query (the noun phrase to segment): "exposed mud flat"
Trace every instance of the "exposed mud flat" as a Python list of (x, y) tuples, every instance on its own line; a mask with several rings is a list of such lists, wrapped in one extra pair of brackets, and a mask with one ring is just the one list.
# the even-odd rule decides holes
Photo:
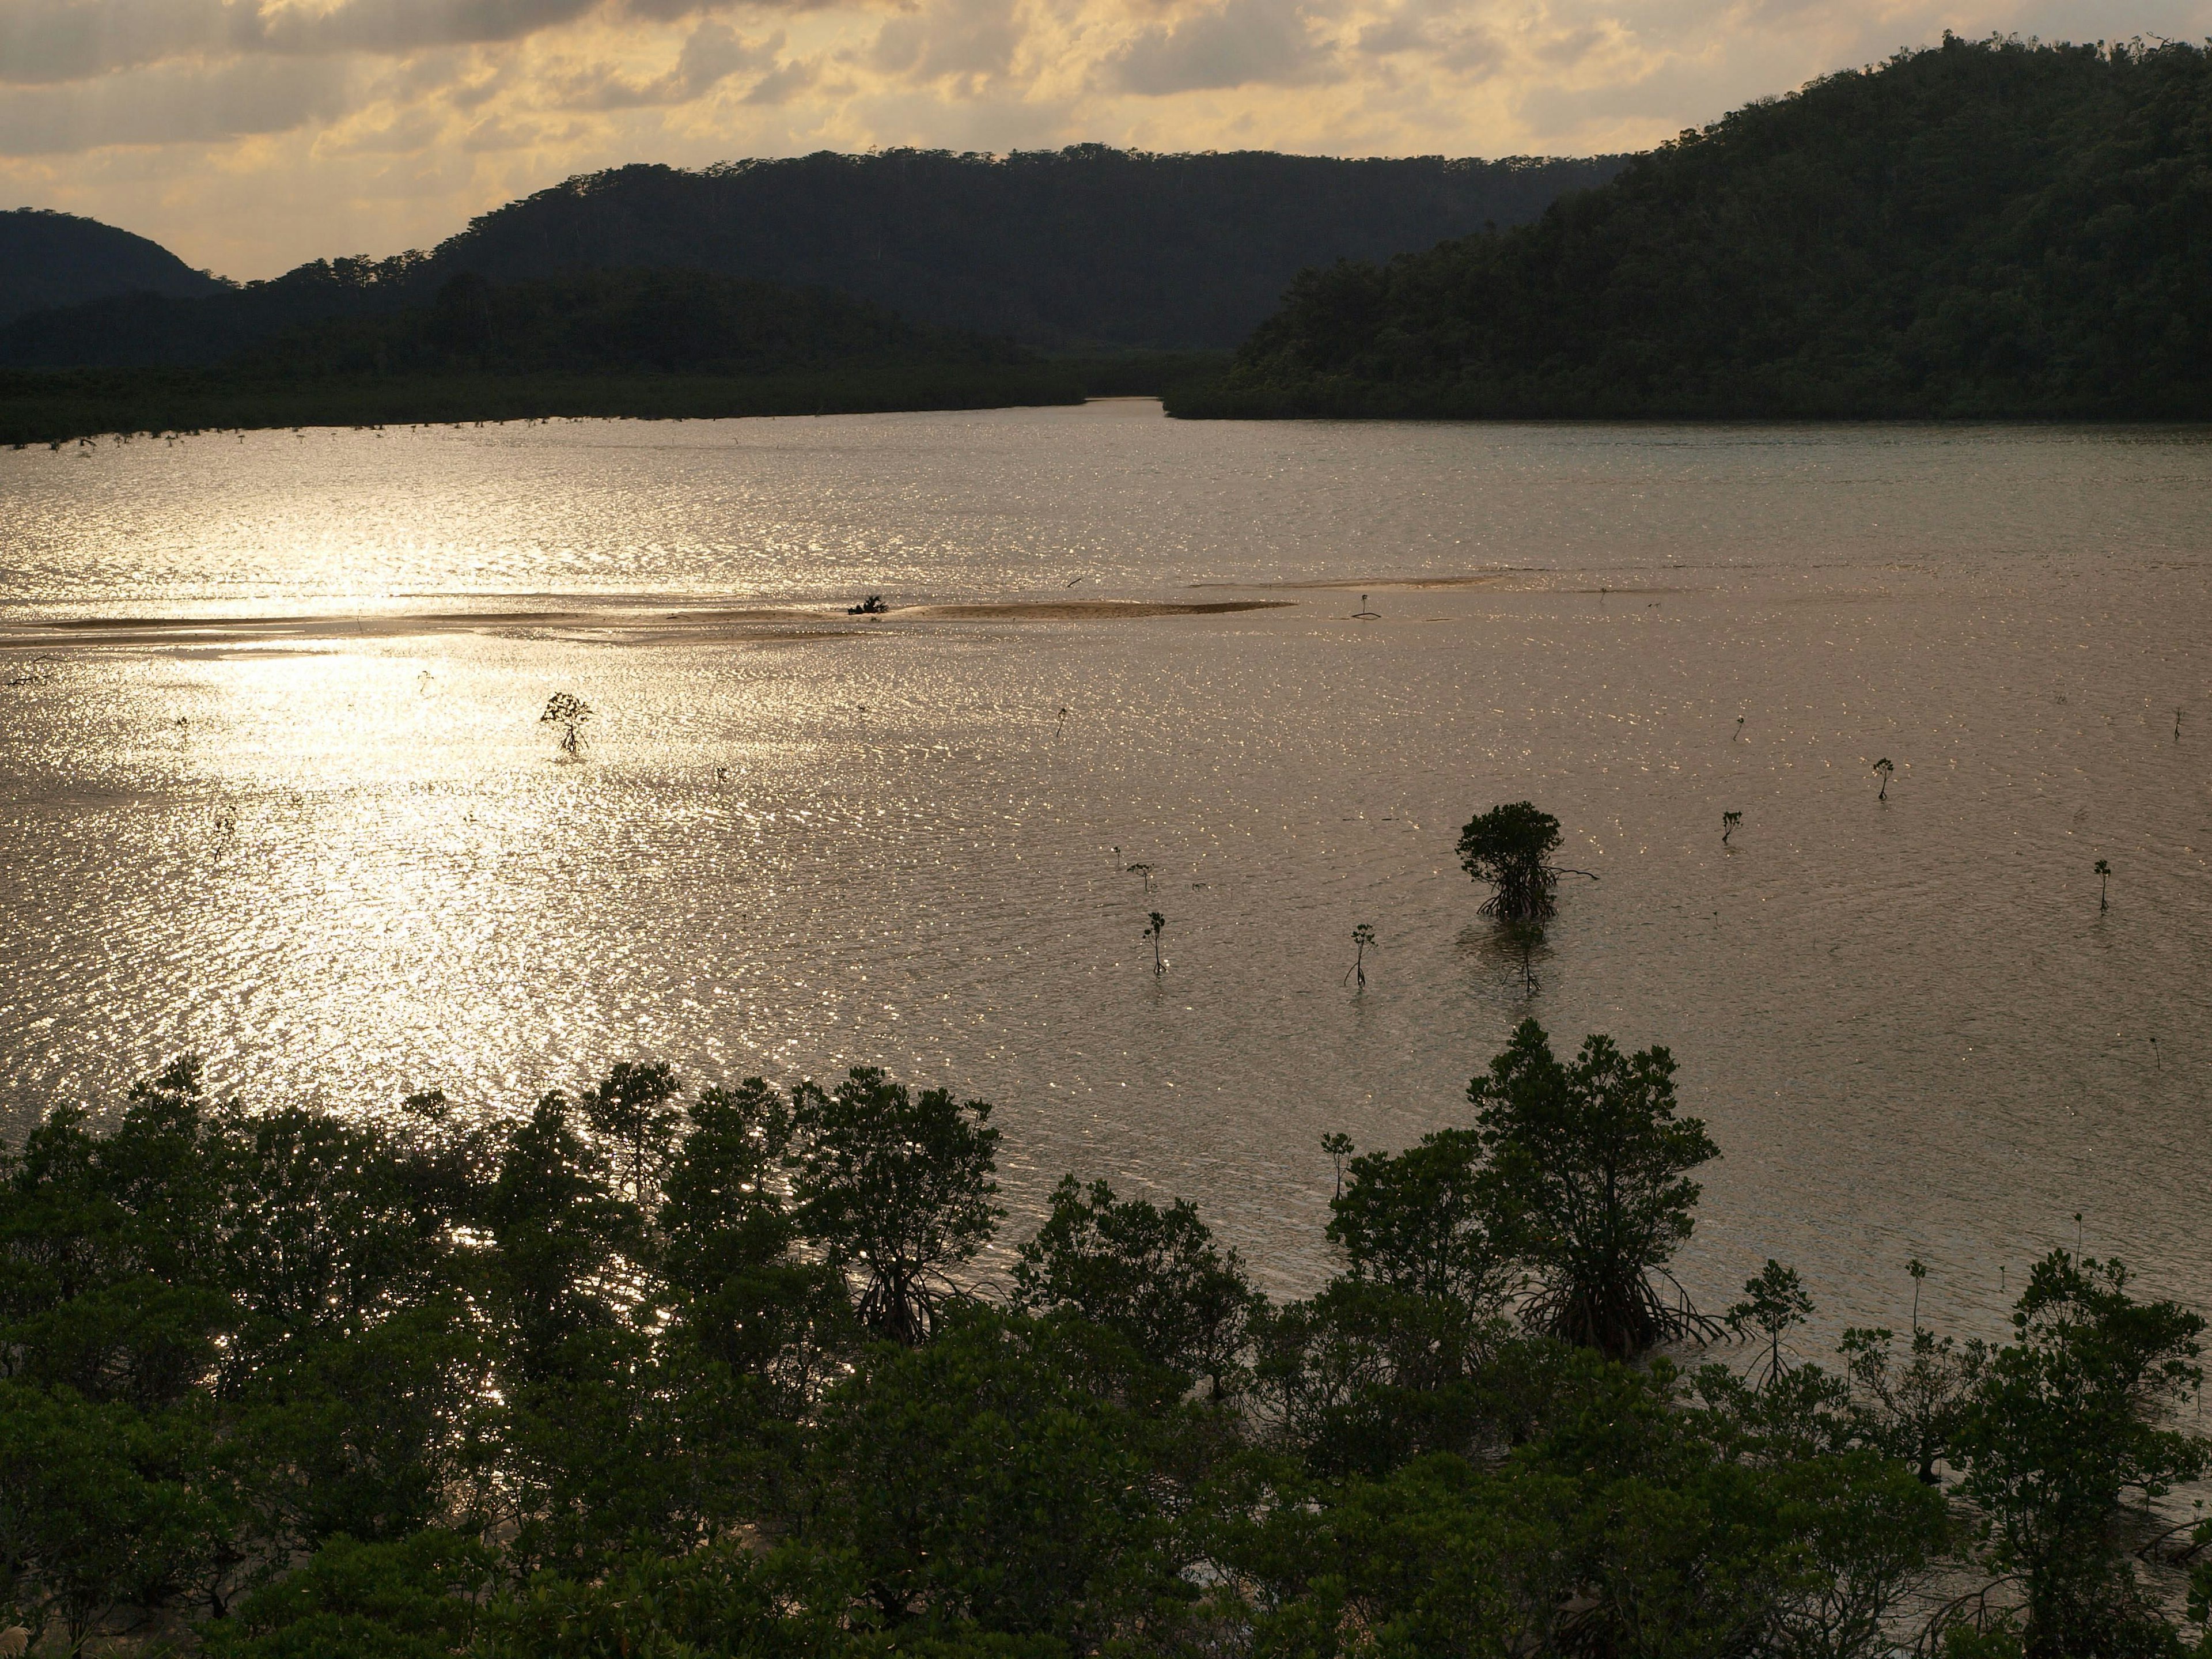
[(765, 637), (863, 632), (875, 623), (1101, 622), (1221, 615), (1287, 607), (1292, 601), (1261, 600), (1194, 603), (1097, 599), (1093, 600), (1003, 600), (899, 605), (863, 615), (844, 607), (711, 607), (660, 612), (613, 609), (567, 611), (416, 612), (252, 617), (88, 617), (0, 621), (0, 652), (46, 653), (63, 646), (149, 647), (356, 641), (469, 635), (514, 640), (617, 644), (734, 643)]

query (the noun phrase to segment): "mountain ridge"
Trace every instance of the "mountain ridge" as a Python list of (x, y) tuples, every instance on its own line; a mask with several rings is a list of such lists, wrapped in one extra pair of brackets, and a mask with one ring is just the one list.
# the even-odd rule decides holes
[(1525, 222), (1561, 193), (1607, 178), (1623, 160), (1342, 160), (1255, 152), (1169, 157), (1082, 146), (999, 158), (911, 150), (736, 161), (692, 173), (646, 163), (577, 177), (484, 214), (428, 252), (313, 261), (277, 276), (188, 300), (131, 293), (32, 314), (0, 329), (0, 365), (19, 367), (210, 366), (302, 325), (423, 306), (453, 276), (473, 274), (510, 284), (590, 268), (673, 268), (839, 292), (937, 327), (999, 334), (1048, 350), (1229, 349), (1270, 311), (1299, 269), (1348, 254), (1390, 254), (1490, 222)]

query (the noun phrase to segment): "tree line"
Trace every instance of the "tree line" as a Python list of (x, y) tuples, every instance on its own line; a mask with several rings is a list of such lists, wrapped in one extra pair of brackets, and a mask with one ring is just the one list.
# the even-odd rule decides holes
[[(1850, 1332), (1836, 1369), (1799, 1359), (1790, 1343), (1811, 1307), (1794, 1272), (1771, 1261), (1731, 1309), (1696, 1309), (1671, 1276), (1717, 1146), (1677, 1103), (1673, 1059), (1593, 1036), (1566, 1057), (1531, 1020), (1469, 1085), (1464, 1121), (1390, 1153), (1331, 1136), (1333, 1277), (1308, 1298), (1273, 1302), (1187, 1201), (1158, 1206), (1070, 1176), (1002, 1273), (982, 1265), (1002, 1220), (992, 1108), (860, 1067), (836, 1082), (682, 1088), (667, 1066), (631, 1062), (515, 1116), (463, 1111), (435, 1091), (353, 1115), (211, 1098), (190, 1058), (135, 1088), (108, 1120), (57, 1107), (0, 1164), (0, 1598), (39, 1652), (77, 1653), (96, 1640), (234, 1659), (757, 1656), (2178, 1656), (2197, 1644), (2130, 1549), (2142, 1501), (2203, 1472), (2206, 1449), (2173, 1415), (2197, 1386), (2198, 1317), (2130, 1293), (2124, 1268), (2057, 1250), (2033, 1269), (2005, 1343), (1959, 1342), (1927, 1327)], [(1753, 1342), (1747, 1369), (1700, 1354), (1725, 1328)], [(2198, 1568), (2191, 1617), (2204, 1618), (2212, 1575)]]
[(2212, 60), (2203, 47), (2172, 42), (2079, 46), (1947, 37), (1941, 46), (1818, 80), (1790, 96), (1758, 100), (1639, 158), (1602, 186), (1561, 198), (1534, 224), (1468, 236), (1384, 263), (1346, 262), (1304, 272), (1224, 377), (1172, 392), (1170, 412), (1189, 416), (2203, 418), (2212, 412), (2212, 289), (2202, 281), (2212, 244)]
[[(504, 285), (465, 272), (430, 289), (368, 268), (319, 273), (283, 302), (295, 320), (269, 339), (254, 335), (253, 295), (233, 293), (200, 302), (222, 326), (163, 343), (170, 302), (148, 294), (26, 319), (0, 331), (0, 358), (47, 367), (0, 370), (0, 442), (53, 444), (96, 434), (595, 416), (686, 418), (1075, 403), (1120, 366), (1049, 362), (1000, 338), (928, 326), (825, 289), (802, 289), (683, 270), (589, 271)], [(222, 361), (194, 367), (52, 368), (56, 363), (155, 361), (173, 344), (187, 365), (210, 353)]]

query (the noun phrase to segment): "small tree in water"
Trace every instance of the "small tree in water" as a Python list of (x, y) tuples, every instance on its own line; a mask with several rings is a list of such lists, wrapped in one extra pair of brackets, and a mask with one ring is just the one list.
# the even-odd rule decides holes
[(551, 696), (540, 718), (540, 724), (553, 726), (559, 733), (558, 746), (562, 753), (574, 759), (581, 751), (581, 726), (593, 717), (593, 711), (588, 704), (573, 693), (563, 691)]
[(1690, 1236), (1699, 1187), (1686, 1172), (1719, 1155), (1700, 1120), (1675, 1116), (1672, 1056), (1662, 1047), (1625, 1056), (1606, 1036), (1589, 1036), (1575, 1061), (1563, 1066), (1553, 1055), (1542, 1026), (1528, 1018), (1468, 1091), (1489, 1165), (1486, 1180), (1494, 1231), (1531, 1268), (1539, 1286), (1523, 1311), (1531, 1325), (1615, 1358), (1631, 1356), (1662, 1341), (1718, 1334), (1719, 1322), (1696, 1312), (1677, 1285), (1671, 1301), (1657, 1289), (1674, 1249)]
[(2108, 908), (2107, 885), (2112, 869), (2108, 861), (2100, 858), (2094, 862), (2094, 872), (2099, 875), (2100, 885), (2100, 909), (2101, 913)]
[(1352, 935), (1356, 951), (1355, 963), (1344, 979), (1350, 981), (1356, 975), (1358, 988), (1364, 992), (1365, 982), (1364, 963), (1364, 951), (1375, 944), (1375, 931), (1370, 924), (1363, 923), (1355, 927)]
[(1492, 895), (1480, 908), (1482, 913), (1505, 923), (1541, 926), (1555, 914), (1554, 890), (1562, 874), (1591, 874), (1553, 866), (1548, 860), (1562, 840), (1558, 819), (1525, 801), (1500, 805), (1471, 820), (1464, 828), (1456, 848), (1462, 865), (1473, 878), (1492, 885)]
[(1743, 814), (1740, 811), (1724, 811), (1723, 814), (1723, 831), (1722, 839), (1724, 845), (1729, 844), (1734, 828), (1740, 826)]
[(1164, 973), (1164, 963), (1161, 953), (1161, 939), (1166, 921), (1161, 912), (1149, 912), (1149, 925), (1146, 935), (1151, 941), (1154, 949), (1156, 973)]
[(1895, 769), (1893, 763), (1886, 757), (1875, 763), (1872, 769), (1881, 778), (1881, 785), (1877, 799), (1886, 801), (1887, 786)]
[(1814, 1305), (1797, 1273), (1770, 1258), (1760, 1273), (1745, 1282), (1745, 1298), (1729, 1309), (1725, 1319), (1729, 1328), (1741, 1336), (1756, 1334), (1768, 1341), (1770, 1350), (1761, 1384), (1770, 1387), (1780, 1378), (1784, 1370), (1780, 1348), (1783, 1334), (1810, 1316)]

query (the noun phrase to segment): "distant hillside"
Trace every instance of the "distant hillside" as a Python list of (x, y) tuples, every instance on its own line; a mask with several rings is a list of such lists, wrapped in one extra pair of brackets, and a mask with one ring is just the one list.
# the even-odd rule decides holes
[(0, 213), (0, 324), (38, 310), (113, 295), (138, 292), (189, 297), (216, 293), (223, 284), (204, 272), (196, 271), (155, 242), (96, 221), (49, 210), (21, 209)]
[(1230, 348), (1267, 315), (1300, 269), (1342, 258), (1379, 259), (1484, 228), (1528, 222), (1562, 194), (1604, 182), (1623, 161), (1339, 160), (1264, 153), (1158, 156), (1087, 146), (1004, 158), (910, 151), (735, 162), (695, 173), (641, 165), (573, 179), (486, 215), (434, 251), (434, 263), (511, 280), (576, 266), (684, 265), (750, 277), (832, 287), (936, 324), (1001, 333), (1039, 347)]
[(2100, 48), (1947, 39), (1943, 46), (1819, 81), (1792, 97), (1756, 103), (1633, 163), (1606, 188), (1563, 200), (1531, 227), (1463, 239), (1383, 265), (1347, 263), (1304, 275), (1217, 385), (1173, 397), (1171, 412), (1189, 416), (1721, 416), (2212, 417), (2212, 58), (2190, 46)]
[(294, 329), (339, 319), (372, 317), (432, 302), (438, 284), (428, 277), (422, 254), (408, 254), (389, 260), (344, 259), (306, 264), (274, 279), (221, 289), (204, 296), (185, 298), (152, 293), (121, 294), (25, 315), (0, 326), (0, 367), (40, 368), (80, 367), (208, 366), (218, 364)]
[(239, 372), (295, 378), (466, 374), (760, 374), (843, 364), (1006, 364), (1037, 362), (1035, 355), (1000, 339), (915, 324), (888, 310), (823, 289), (747, 282), (691, 270), (578, 271), (542, 281), (500, 285), (470, 272), (447, 280), (428, 306), (297, 329), (237, 360)]
[(591, 268), (686, 268), (750, 280), (827, 288), (938, 326), (988, 333), (1049, 349), (1229, 349), (1269, 313), (1301, 267), (1344, 258), (1381, 258), (1467, 231), (1531, 220), (1562, 192), (1602, 182), (1620, 161), (1346, 161), (1263, 154), (1154, 157), (1091, 147), (1000, 159), (908, 151), (732, 163), (697, 173), (644, 165), (577, 179), (488, 214), (428, 254), (320, 261), (203, 300), (111, 298), (26, 318), (0, 332), (0, 366), (211, 365), (301, 325), (419, 306), (454, 275), (471, 272), (508, 284)]

